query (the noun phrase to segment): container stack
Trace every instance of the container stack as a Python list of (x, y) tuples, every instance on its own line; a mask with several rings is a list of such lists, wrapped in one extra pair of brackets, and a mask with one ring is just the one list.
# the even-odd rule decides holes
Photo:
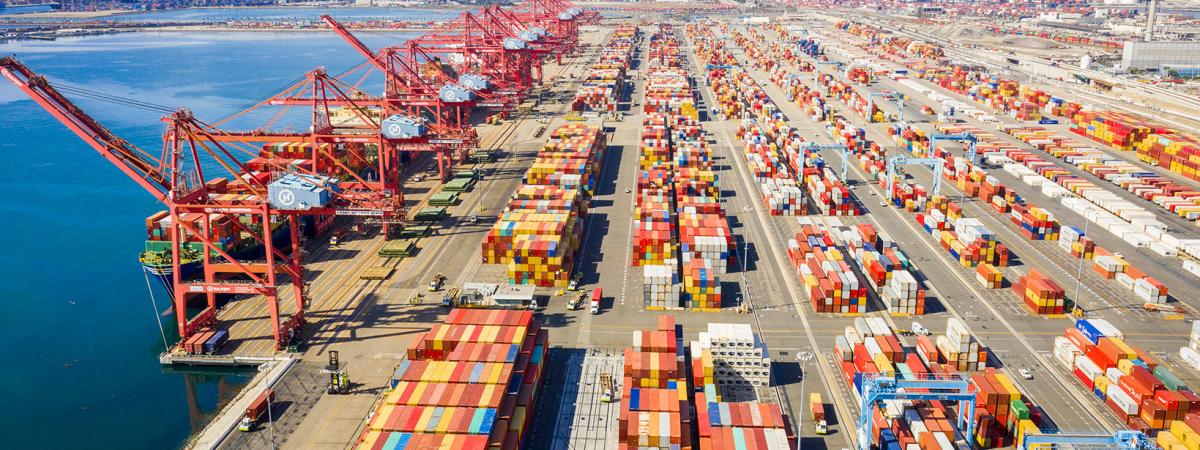
[(1070, 131), (1106, 144), (1118, 150), (1131, 151), (1135, 150), (1135, 145), (1146, 139), (1153, 133), (1166, 133), (1164, 128), (1131, 114), (1109, 111), (1080, 111), (1074, 115)]
[(696, 392), (696, 400), (700, 450), (744, 449), (767, 450), (793, 450), (797, 448), (796, 438), (789, 433), (788, 425), (778, 404), (754, 402), (715, 402), (708, 399), (705, 392)]
[(760, 192), (770, 214), (776, 216), (783, 215), (787, 216), (800, 215), (803, 210), (801, 204), (804, 198), (801, 189), (794, 179), (769, 178), (760, 182)]
[[(1100, 319), (1076, 320), (1074, 327), (1066, 329), (1063, 336), (1055, 339), (1054, 350), (1055, 359), (1072, 371), (1078, 381), (1105, 403), (1112, 412), (1131, 429), (1143, 431), (1168, 430), (1172, 433), (1188, 434), (1175, 423), (1194, 423), (1195, 416), (1188, 413), (1200, 405), (1200, 398), (1154, 356), (1125, 342), (1123, 334), (1108, 322)], [(1188, 347), (1181, 349), (1181, 355), (1187, 351), (1196, 352)]]
[(866, 291), (845, 259), (841, 251), (836, 248), (832, 237), (822, 228), (810, 222), (803, 224), (796, 236), (788, 241), (788, 256), (804, 284), (805, 290), (815, 311), (825, 313), (857, 314), (866, 313)]
[(924, 290), (920, 288), (919, 284), (909, 271), (902, 271), (894, 274), (882, 290), (880, 298), (890, 313), (895, 316), (924, 315)]
[(710, 323), (706, 332), (701, 332), (698, 341), (691, 342), (692, 367), (699, 450), (715, 450), (739, 448), (766, 450), (793, 450), (797, 448), (796, 439), (779, 405), (761, 401), (756, 394), (759, 389), (770, 384), (770, 360), (765, 357), (766, 349), (752, 331), (749, 325)]
[(606, 138), (598, 125), (568, 124), (555, 129), (524, 178), (525, 183), (518, 187), (508, 206), (501, 214), (482, 243), (482, 261), (488, 264), (507, 264), (507, 276), (509, 284), (522, 284), (549, 287), (566, 287), (574, 264), (575, 251), (582, 240), (586, 199), (591, 193), (595, 176), (602, 161)]
[(751, 392), (758, 387), (766, 387), (770, 385), (770, 375), (771, 361), (764, 343), (754, 333), (749, 324), (708, 323), (707, 331), (699, 334), (697, 345), (693, 345), (693, 350), (698, 349), (712, 356), (712, 364), (714, 368), (714, 379), (719, 391), (725, 396), (736, 397), (732, 392), (749, 390)]
[(1009, 254), (1007, 247), (1000, 243), (995, 236), (979, 219), (963, 217), (961, 205), (943, 196), (935, 196), (927, 203), (928, 214), (917, 214), (916, 219), (962, 267), (974, 267), (982, 263), (1003, 267), (1008, 266)]
[(991, 289), (999, 289), (1003, 287), (1003, 274), (996, 266), (985, 263), (977, 265), (976, 270), (975, 278), (984, 288)]
[(884, 233), (876, 230), (873, 225), (864, 223), (849, 227), (834, 226), (835, 239), (843, 242), (866, 277), (867, 281), (880, 297), (890, 314), (897, 316), (924, 315), (926, 291), (917, 280), (910, 261), (900, 248)]
[(675, 265), (643, 265), (643, 306), (649, 310), (660, 310), (679, 307), (680, 278)]
[(576, 95), (571, 108), (576, 111), (615, 112), (618, 103), (626, 89), (625, 76), (631, 60), (638, 31), (634, 26), (632, 35), (626, 30), (613, 34), (605, 45), (597, 62), (593, 64)]
[(1034, 206), (1026, 208), (1019, 204), (1013, 204), (1010, 216), (1010, 220), (1020, 227), (1020, 233), (1027, 238), (1033, 240), (1058, 240), (1059, 234), (1059, 224), (1051, 213), (1041, 208)]
[[(880, 375), (908, 379), (916, 379), (926, 376), (962, 372), (952, 365), (939, 362), (940, 352), (927, 336), (919, 336), (915, 348), (906, 349), (881, 317), (857, 318), (854, 324), (845, 328), (844, 333), (835, 338), (834, 354), (848, 385), (853, 386), (855, 395), (861, 395), (864, 377)], [(1038, 432), (1039, 414), (1032, 404), (1017, 391), (1008, 378), (992, 369), (981, 369), (979, 373), (966, 374), (977, 394), (977, 409), (971, 416), (975, 422), (976, 435), (969, 437), (982, 448), (998, 448), (1008, 446), (1025, 434)], [(957, 414), (947, 403), (900, 400), (885, 400), (884, 407), (875, 411), (874, 428), (869, 435), (878, 440), (880, 447), (899, 448), (915, 445), (925, 448), (945, 448), (942, 444), (951, 445), (964, 432), (953, 419)]]
[(464, 449), (517, 449), (521, 447), (539, 390), (548, 335), (529, 311), (477, 310), (454, 309), (443, 323), (413, 338), (382, 400), (376, 408), (358, 442), (358, 449), (391, 448), (436, 448), (448, 446)]
[[(733, 241), (719, 196), (718, 176), (711, 170), (712, 157), (705, 132), (697, 119), (693, 94), (685, 71), (681, 69), (683, 58), (671, 27), (663, 26), (650, 38), (650, 53), (656, 65), (647, 69), (646, 110), (649, 114), (644, 124), (638, 188), (640, 199), (650, 195), (657, 201), (643, 203), (654, 207), (644, 213), (665, 224), (657, 227), (672, 230), (671, 252), (678, 251), (678, 259), (667, 251), (666, 232), (660, 232), (655, 243), (662, 252), (646, 252), (640, 242), (635, 242), (635, 252), (652, 257), (635, 259), (635, 265), (646, 259), (657, 267), (644, 269), (646, 285), (645, 305), (649, 308), (668, 308), (683, 307), (699, 310), (719, 309), (722, 305), (720, 275), (726, 273)], [(682, 293), (676, 296), (669, 293), (668, 282), (681, 283)], [(668, 266), (679, 275), (666, 276)]]
[(1059, 315), (1064, 313), (1065, 307), (1065, 289), (1052, 279), (1034, 268), (1031, 268), (1028, 274), (1019, 278), (1017, 282), (1013, 284), (1012, 289), (1023, 301), (1026, 307), (1033, 313), (1037, 315)]
[[(975, 443), (981, 448), (997, 448), (1011, 446), (1013, 433), (1009, 432), (1011, 424), (1016, 426), (1020, 420), (1029, 420), (1030, 410), (1026, 403), (1022, 401), (1022, 395), (1008, 376), (1002, 373), (995, 373), (992, 368), (982, 373), (970, 374), (970, 380), (977, 393), (977, 401), (978, 430), (975, 437)], [(985, 414), (978, 414), (981, 408)]]
[(943, 361), (959, 371), (977, 371), (986, 367), (988, 351), (974, 337), (964, 323), (956, 318), (950, 318), (947, 323), (946, 334), (938, 336), (936, 340), (936, 348)]
[(642, 169), (638, 173), (632, 258), (631, 265), (674, 265), (677, 243), (675, 215), (674, 176), (669, 162), (672, 158), (667, 117), (653, 113), (643, 120), (642, 142), (640, 149), (640, 164)]
[(673, 316), (660, 316), (656, 330), (634, 332), (634, 346), (625, 351), (625, 375), (621, 386), (622, 392), (618, 422), (619, 449), (661, 449), (665, 450), (691, 448), (693, 441), (690, 407), (688, 403), (688, 386), (684, 371), (685, 365), (684, 349)]
[(1129, 264), (1121, 258), (1111, 255), (1099, 255), (1094, 258), (1093, 265), (1094, 271), (1104, 278), (1109, 279), (1114, 279), (1118, 273), (1123, 273), (1129, 268)]
[(1088, 260), (1092, 259), (1095, 255), (1095, 244), (1093, 240), (1076, 227), (1069, 226), (1061, 229), (1059, 237), (1059, 246), (1070, 253), (1073, 258)]

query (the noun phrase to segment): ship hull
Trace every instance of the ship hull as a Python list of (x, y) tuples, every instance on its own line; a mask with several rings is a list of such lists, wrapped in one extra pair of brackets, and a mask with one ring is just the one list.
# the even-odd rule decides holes
[[(158, 280), (164, 289), (168, 292), (173, 292), (174, 284), (174, 279), (172, 266), (168, 264), (157, 264), (142, 262), (143, 269), (151, 276)], [(291, 247), (290, 232), (288, 227), (280, 227), (272, 234), (272, 241), (277, 249), (290, 255)], [(236, 259), (264, 259), (261, 243), (236, 250), (229, 254)], [(181, 264), (180, 269), (180, 279), (188, 279), (202, 271), (203, 265), (202, 259)]]

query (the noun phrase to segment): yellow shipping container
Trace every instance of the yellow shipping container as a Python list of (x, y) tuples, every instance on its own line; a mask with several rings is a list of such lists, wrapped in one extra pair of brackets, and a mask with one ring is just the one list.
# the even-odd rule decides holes
[(1117, 362), (1117, 367), (1122, 373), (1126, 375), (1130, 375), (1134, 365), (1132, 361), (1127, 359), (1122, 359)]
[(421, 414), (415, 426), (415, 430), (423, 430), (427, 429), (430, 421), (435, 410), (436, 409), (432, 407), (428, 407), (423, 409)]
[(1188, 450), (1185, 444), (1172, 432), (1160, 432), (1156, 438), (1155, 441), (1159, 448), (1166, 450)]
[(522, 429), (527, 416), (526, 407), (524, 406), (517, 406), (513, 411), (509, 429), (511, 431), (518, 431)]
[(423, 396), (424, 392), (429, 388), (430, 384), (425, 382), (419, 382), (416, 387), (415, 387), (407, 405), (411, 406), (415, 406)]
[(1096, 377), (1093, 381), (1093, 387), (1098, 390), (1102, 392), (1107, 392), (1108, 386), (1112, 383), (1105, 375), (1101, 375)]
[[(1024, 437), (1038, 435), (1042, 434), (1039, 428), (1030, 420), (1026, 419), (1018, 420), (1016, 434), (1017, 448), (1023, 448)], [(1030, 450), (1052, 450), (1052, 446), (1039, 446), (1031, 447)]]
[(452, 407), (444, 407), (443, 413), (434, 431), (437, 434), (446, 434), (449, 432), (449, 428), (455, 415), (462, 408)]
[(1011, 381), (1011, 379), (1006, 375), (1001, 373), (996, 375), (996, 379), (1000, 384), (1009, 394), (1012, 398), (1018, 400), (1022, 398), (1020, 392)]
[(357, 449), (362, 450), (371, 450), (375, 445), (383, 432), (375, 430), (371, 430), (364, 435), (363, 439), (357, 447)]
[(385, 405), (380, 408), (378, 412), (373, 419), (371, 424), (370, 429), (382, 431), (387, 423), (387, 419), (395, 409), (395, 405)]

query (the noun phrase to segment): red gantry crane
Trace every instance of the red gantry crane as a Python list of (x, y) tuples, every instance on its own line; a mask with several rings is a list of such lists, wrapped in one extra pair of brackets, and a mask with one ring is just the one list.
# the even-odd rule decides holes
[[(452, 137), (441, 144), (420, 119), (396, 114), (384, 115), (389, 102), (370, 96), (326, 74), (322, 68), (310, 72), (304, 80), (218, 123), (226, 123), (268, 107), (282, 107), (264, 127), (235, 133), (201, 121), (187, 110), (178, 110), (162, 118), (166, 125), (161, 153), (155, 155), (118, 137), (81, 109), (43, 78), (12, 57), (0, 58), (0, 73), (101, 155), (167, 207), (166, 236), (170, 249), (173, 307), (182, 343), (197, 333), (211, 328), (217, 323), (217, 294), (258, 295), (265, 301), (277, 349), (282, 349), (305, 321), (305, 293), (299, 223), (306, 215), (329, 220), (336, 215), (367, 216), (380, 223), (385, 231), (405, 220), (404, 200), (400, 186), (400, 152), (438, 149), (463, 143)], [(224, 246), (220, 223), (250, 240), (263, 251), (250, 255), (235, 255)], [(312, 124), (303, 132), (269, 130), (293, 107), (305, 107)], [(290, 317), (280, 318), (279, 293), (290, 287), (296, 310)], [(207, 303), (201, 312), (188, 318), (188, 300), (203, 296)], [(202, 248), (196, 262), (184, 255), (186, 246), (195, 244)], [(199, 262), (201, 271), (185, 279), (184, 265)]]
[[(385, 79), (384, 95), (381, 104), (385, 116), (390, 117), (398, 115), (418, 118), (427, 122), (432, 135), (437, 136), (426, 141), (433, 146), (414, 150), (435, 152), (438, 163), (440, 177), (444, 180), (449, 177), (454, 160), (463, 161), (470, 150), (478, 146), (478, 136), (470, 121), (471, 112), (479, 102), (479, 94), (457, 83), (457, 79), (446, 72), (445, 67), (418, 46), (406, 47), (387, 47), (376, 53), (330, 16), (322, 16), (323, 20), (368, 61), (344, 74), (344, 78), (374, 69), (382, 73)], [(418, 62), (418, 55), (425, 58), (424, 63)]]
[[(330, 224), (336, 215), (365, 217), (381, 225), (384, 231), (407, 220), (402, 191), (402, 154), (431, 152), (437, 157), (443, 180), (450, 172), (452, 152), (461, 158), (479, 142), (469, 122), (473, 108), (512, 94), (520, 95), (540, 72), (541, 56), (575, 47), (578, 19), (589, 16), (561, 1), (538, 0), (532, 13), (537, 22), (552, 25), (549, 34), (537, 26), (526, 26), (520, 16), (495, 7), (478, 18), (467, 16), (453, 26), (463, 29), (457, 43), (450, 32), (376, 54), (332, 19), (325, 20), (368, 61), (337, 79), (319, 68), (267, 99), (215, 123), (205, 123), (183, 108), (166, 115), (161, 153), (150, 153), (115, 135), (62, 94), (57, 88), (13, 57), (0, 58), (0, 73), (113, 165), (168, 208), (153, 224), (165, 246), (163, 275), (171, 279), (173, 310), (181, 337), (177, 349), (194, 336), (217, 325), (217, 294), (260, 296), (266, 304), (277, 350), (285, 347), (305, 321), (306, 296), (300, 230), (301, 220)], [(341, 80), (363, 68), (381, 70), (385, 79), (384, 97), (372, 96)], [(439, 58), (458, 53), (458, 69), (486, 80), (493, 75), (498, 89), (462, 85), (476, 81), (449, 73)], [(279, 130), (278, 123), (302, 108), (309, 124), (305, 131)], [(227, 131), (232, 122), (267, 114), (267, 123), (247, 131)], [(279, 293), (291, 288), (295, 309), (289, 317), (281, 317)], [(233, 251), (225, 246), (230, 233), (239, 236), (258, 252)], [(189, 318), (188, 300), (203, 297), (205, 308)], [(470, 37), (479, 37), (482, 43), (466, 45)], [(510, 39), (534, 43), (523, 48)]]
[(591, 10), (586, 10), (564, 0), (532, 0), (521, 5), (525, 8), (512, 14), (522, 22), (527, 23), (545, 30), (559, 55), (573, 51), (578, 44), (579, 26), (583, 24), (596, 23), (599, 19), (599, 14)]

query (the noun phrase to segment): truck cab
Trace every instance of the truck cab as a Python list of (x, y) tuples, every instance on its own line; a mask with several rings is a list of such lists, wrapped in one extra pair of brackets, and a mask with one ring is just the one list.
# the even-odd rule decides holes
[(580, 292), (569, 300), (567, 306), (569, 310), (576, 310), (583, 306), (582, 305), (587, 295), (585, 292)]
[(929, 330), (917, 322), (913, 322), (911, 328), (912, 333), (919, 336), (928, 336), (931, 334)]
[(602, 296), (602, 288), (597, 288), (593, 291), (590, 303), (590, 314), (595, 315), (599, 314), (600, 310), (600, 300)]
[(818, 435), (828, 435), (828, 426), (826, 420), (820, 420), (815, 423), (815, 433)]
[(273, 389), (267, 388), (248, 406), (238, 426), (239, 431), (246, 432), (252, 431), (255, 427), (262, 415), (268, 411), (275, 398), (275, 394)]
[(579, 289), (579, 285), (583, 277), (583, 273), (576, 273), (570, 280), (568, 284), (568, 290), (575, 291)]

